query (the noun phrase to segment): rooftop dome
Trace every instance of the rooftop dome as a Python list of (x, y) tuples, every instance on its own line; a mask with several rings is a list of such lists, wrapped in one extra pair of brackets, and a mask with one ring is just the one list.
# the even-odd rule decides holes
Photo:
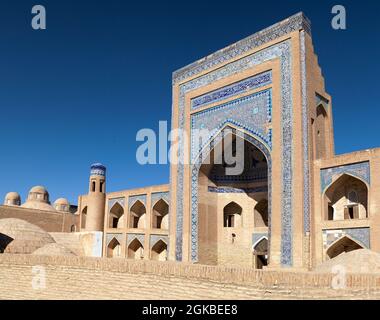
[(99, 163), (95, 163), (91, 165), (91, 169), (90, 174), (93, 175), (105, 176), (106, 172), (106, 168), (103, 164)]
[(54, 203), (54, 208), (58, 211), (69, 212), (70, 210), (70, 204), (68, 200), (64, 198), (58, 198)]
[(19, 254), (30, 254), (36, 250), (50, 243), (54, 243), (54, 240), (48, 233), (37, 226), (30, 223), (26, 221), (19, 219), (11, 218), (6, 219), (0, 219), (0, 252)]
[(4, 205), (15, 205), (17, 206), (21, 204), (21, 199), (20, 195), (16, 192), (10, 192), (6, 194), (4, 202)]
[(38, 255), (57, 256), (75, 256), (75, 254), (69, 249), (59, 244), (55, 243), (49, 243), (33, 252), (33, 255)]
[(35, 186), (31, 188), (29, 192), (30, 193), (48, 193), (45, 187), (41, 186)]
[(32, 188), (31, 188), (29, 192), (28, 197), (25, 203), (21, 205), (21, 207), (26, 208), (39, 210), (48, 211), (57, 211), (50, 205), (49, 198), (49, 194), (45, 187), (41, 186), (36, 186)]

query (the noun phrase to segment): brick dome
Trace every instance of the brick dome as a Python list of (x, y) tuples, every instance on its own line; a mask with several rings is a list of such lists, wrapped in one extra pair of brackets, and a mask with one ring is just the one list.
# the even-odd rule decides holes
[(75, 256), (75, 254), (69, 249), (63, 246), (56, 243), (49, 243), (33, 252), (33, 255), (38, 255), (57, 256)]
[(0, 219), (0, 252), (8, 253), (21, 254), (30, 254), (39, 248), (43, 247), (47, 244), (54, 243), (54, 240), (48, 233), (37, 226), (30, 223), (20, 219), (10, 218), (8, 219)]

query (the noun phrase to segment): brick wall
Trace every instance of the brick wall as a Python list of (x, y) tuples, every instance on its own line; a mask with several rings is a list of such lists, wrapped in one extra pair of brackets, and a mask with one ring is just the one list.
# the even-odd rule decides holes
[(79, 215), (75, 215), (71, 213), (53, 212), (32, 209), (19, 207), (6, 206), (0, 205), (0, 219), (9, 218), (15, 218), (24, 220), (30, 223), (38, 226), (44, 230), (48, 232), (71, 232), (71, 226), (75, 224), (77, 232), (79, 229)]
[[(348, 299), (371, 298), (380, 298), (380, 276), (368, 275), (347, 276), (347, 290), (334, 290), (330, 288), (331, 275), (295, 272), (267, 271), (239, 268), (182, 264), (171, 262), (139, 261), (130, 261), (123, 259), (89, 258), (81, 257), (56, 257), (21, 255), (10, 255), (2, 254), (0, 258), (0, 276), (1, 282), (0, 299), (258, 299), (343, 298)], [(32, 289), (32, 266), (45, 266), (46, 274), (46, 289)]]

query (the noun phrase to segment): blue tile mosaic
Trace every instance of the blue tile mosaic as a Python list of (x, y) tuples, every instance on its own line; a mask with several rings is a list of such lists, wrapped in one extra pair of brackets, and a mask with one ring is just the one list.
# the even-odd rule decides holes
[[(292, 82), (291, 73), (292, 69), (291, 56), (291, 45), (289, 41), (284, 41), (254, 54), (246, 56), (213, 71), (179, 85), (179, 99), (178, 106), (173, 106), (173, 110), (178, 107), (178, 129), (183, 130), (185, 126), (185, 97), (190, 91), (194, 90), (218, 80), (237, 73), (265, 62), (276, 58), (280, 58), (281, 81), (281, 121), (282, 129), (281, 133), (282, 139), (282, 176), (281, 241), (281, 262), (283, 266), (292, 266), (292, 196), (293, 192), (292, 185), (292, 172), (293, 168), (292, 153), (292, 131), (293, 126), (292, 121)], [(179, 158), (179, 164), (177, 168), (177, 182), (176, 215), (177, 219), (175, 256), (178, 261), (182, 261), (183, 231), (183, 209), (184, 175), (184, 151), (179, 144), (178, 156)], [(192, 221), (192, 248), (191, 253), (192, 261), (197, 261), (198, 257), (198, 253), (197, 240), (198, 236), (197, 221)], [(188, 72), (183, 69), (175, 75), (175, 82), (200, 72), (198, 67), (194, 67)], [(198, 208), (192, 205), (192, 219), (197, 216), (197, 212)], [(257, 41), (253, 41), (250, 46), (246, 46), (248, 50), (257, 45)], [(206, 65), (211, 68), (214, 64), (202, 64), (201, 70), (205, 70)], [(305, 22), (304, 16), (298, 16), (295, 20)], [(299, 28), (299, 23), (294, 23), (286, 26)], [(237, 46), (235, 56), (240, 54), (241, 47)], [(173, 126), (177, 128), (177, 119), (173, 117)], [(229, 60), (232, 56), (223, 56), (223, 61)]]
[(323, 194), (327, 187), (332, 183), (333, 179), (343, 174), (348, 174), (361, 179), (369, 185), (370, 185), (370, 165), (368, 161), (357, 163), (352, 164), (344, 165), (321, 170), (321, 190)]
[(191, 106), (192, 110), (195, 110), (205, 106), (211, 103), (217, 102), (234, 96), (248, 91), (254, 89), (268, 85), (272, 83), (272, 72), (268, 71), (258, 75), (248, 78), (236, 83), (222, 88), (208, 93), (204, 95), (195, 98), (191, 100)]

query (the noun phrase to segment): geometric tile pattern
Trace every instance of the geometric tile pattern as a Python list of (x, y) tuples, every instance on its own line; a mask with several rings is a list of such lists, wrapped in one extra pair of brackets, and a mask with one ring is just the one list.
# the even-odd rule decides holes
[(137, 201), (139, 200), (139, 201), (143, 203), (146, 208), (146, 203), (147, 195), (146, 194), (142, 195), (130, 196), (129, 199), (128, 204), (129, 202), (129, 210), (133, 204)]
[[(279, 58), (281, 67), (281, 109), (282, 127), (281, 134), (283, 142), (282, 160), (282, 192), (281, 220), (282, 224), (281, 237), (281, 263), (285, 266), (292, 266), (292, 171), (293, 167), (292, 154), (292, 81), (291, 77), (292, 63), (291, 45), (288, 40), (260, 51), (255, 54), (242, 56), (248, 51), (295, 31), (303, 30), (311, 36), (310, 22), (302, 13), (298, 13), (283, 21), (261, 31), (207, 57), (199, 60), (173, 73), (173, 85), (179, 84), (178, 106), (173, 104), (172, 121), (174, 127), (178, 127), (180, 131), (184, 129), (185, 120), (185, 95), (191, 91), (247, 69), (273, 59)], [(177, 218), (175, 256), (177, 261), (182, 261), (183, 229), (184, 153), (179, 145), (178, 152), (178, 159), (176, 189), (176, 214)], [(178, 118), (174, 116), (178, 111)], [(226, 64), (226, 60), (231, 62)], [(210, 71), (211, 67), (215, 70)]]
[(156, 192), (151, 194), (151, 206), (153, 207), (156, 203), (158, 201), (161, 199), (163, 199), (168, 204), (169, 204), (170, 198), (169, 192)]
[[(281, 133), (282, 139), (282, 164), (281, 162), (282, 181), (281, 236), (281, 264), (285, 266), (292, 266), (292, 260), (292, 165), (292, 105), (292, 82), (291, 73), (292, 69), (291, 56), (291, 45), (288, 40), (262, 50), (262, 51), (249, 55), (190, 81), (184, 83), (179, 86), (179, 99), (178, 106), (172, 106), (178, 108), (178, 128), (182, 132), (185, 126), (185, 95), (191, 91), (194, 90), (230, 75), (236, 74), (242, 71), (278, 57), (280, 61), (281, 81), (281, 119), (282, 129)], [(177, 187), (176, 215), (177, 219), (176, 232), (176, 243), (175, 254), (177, 262), (182, 260), (183, 228), (183, 214), (184, 170), (184, 150), (179, 143), (178, 148)], [(197, 238), (197, 230), (192, 229), (192, 239)], [(192, 260), (197, 262), (197, 253), (192, 252)], [(197, 208), (192, 207), (193, 215), (197, 215)], [(173, 124), (176, 120), (173, 113)]]
[(268, 85), (272, 82), (272, 71), (268, 71), (263, 73), (243, 80), (236, 83), (208, 93), (198, 97), (194, 98), (191, 102), (191, 107), (193, 111), (201, 107), (203, 107), (211, 103), (217, 102), (248, 91), (249, 90), (256, 89), (263, 86)]
[(248, 194), (264, 192), (268, 192), (268, 186), (257, 187), (253, 188), (244, 188), (224, 187), (215, 187), (209, 186), (208, 188), (208, 192), (217, 193), (244, 193)]
[(113, 206), (117, 203), (122, 207), (124, 208), (125, 204), (125, 199), (124, 197), (120, 197), (120, 198), (109, 199), (108, 202), (108, 210), (111, 210)]
[(133, 240), (136, 239), (140, 242), (143, 247), (144, 245), (144, 236), (145, 238), (144, 234), (134, 234), (131, 233), (127, 234), (127, 249), (128, 247)]
[(346, 235), (350, 237), (354, 240), (359, 241), (357, 242), (365, 247), (365, 248), (370, 249), (370, 228), (366, 227), (362, 228), (351, 228), (343, 229), (327, 230), (323, 230), (323, 246), (325, 250), (327, 250), (331, 244), (338, 240)]
[(288, 18), (284, 21), (279, 22), (244, 39), (239, 41), (234, 45), (222, 50), (218, 51), (210, 56), (199, 60), (178, 70), (173, 73), (173, 84), (194, 76), (204, 71), (214, 67), (230, 59), (232, 59), (243, 54), (247, 51), (279, 38), (294, 31), (303, 30), (311, 36), (311, 31), (310, 22), (306, 16), (301, 12)]
[[(267, 126), (271, 121), (272, 104), (271, 89), (269, 89), (231, 101), (227, 103), (216, 106), (197, 113), (191, 116), (191, 156), (192, 162), (199, 155), (204, 146), (208, 144), (210, 139), (228, 123), (237, 125), (243, 129), (253, 134), (258, 137), (271, 147), (271, 130), (267, 130)], [(208, 130), (209, 136), (204, 138), (201, 142), (195, 141), (197, 135), (193, 134), (195, 129), (200, 130)]]
[(106, 245), (108, 246), (112, 239), (115, 238), (121, 245), (123, 238), (123, 234), (107, 233), (106, 236)]
[(151, 235), (150, 238), (150, 248), (151, 248), (160, 240), (162, 240), (167, 246), (167, 251), (168, 249), (169, 244), (169, 240), (168, 236), (162, 235)]
[(326, 188), (330, 185), (335, 178), (343, 174), (348, 174), (358, 178), (364, 181), (370, 186), (370, 170), (369, 161), (340, 166), (321, 170), (321, 191), (324, 192)]
[(301, 31), (300, 35), (301, 49), (300, 47), (301, 55), (301, 85), (302, 107), (302, 132), (303, 154), (303, 228), (305, 234), (310, 232), (310, 173), (309, 150), (309, 119), (308, 104), (307, 93), (306, 70), (306, 53), (305, 36), (305, 32)]

